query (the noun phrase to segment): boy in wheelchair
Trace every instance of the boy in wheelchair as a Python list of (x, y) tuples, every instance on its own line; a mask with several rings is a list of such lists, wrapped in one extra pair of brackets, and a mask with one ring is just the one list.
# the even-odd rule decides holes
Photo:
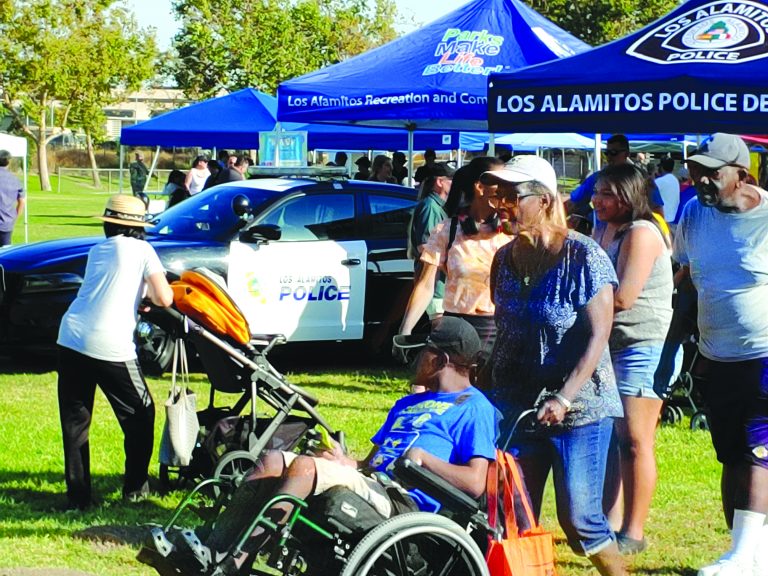
[[(434, 512), (440, 507), (438, 503), (420, 490), (406, 491), (392, 479), (395, 462), (404, 456), (473, 498), (479, 498), (484, 493), (489, 460), (494, 460), (498, 421), (496, 408), (470, 383), (470, 373), (481, 344), (476, 332), (465, 320), (454, 317), (443, 317), (436, 321), (418, 361), (413, 384), (425, 386), (426, 392), (407, 396), (397, 401), (390, 411), (384, 424), (372, 439), (374, 445), (367, 458), (358, 462), (344, 454), (338, 444), (313, 456), (276, 452), (267, 453), (244, 478), (203, 544), (192, 530), (182, 531), (174, 544), (174, 550), (164, 558), (145, 559), (162, 574), (245, 574), (255, 555), (277, 533), (266, 526), (278, 528), (294, 521), (298, 504), (341, 487), (350, 490), (373, 509), (380, 523), (397, 514), (418, 510)], [(260, 510), (266, 521), (254, 524), (253, 518)], [(239, 537), (244, 545), (232, 547)], [(243, 541), (244, 530), (249, 532)]]

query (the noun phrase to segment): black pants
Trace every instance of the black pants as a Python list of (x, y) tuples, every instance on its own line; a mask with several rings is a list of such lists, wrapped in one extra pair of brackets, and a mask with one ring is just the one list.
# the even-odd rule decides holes
[(110, 403), (124, 434), (125, 472), (123, 492), (129, 493), (140, 489), (148, 477), (148, 470), (153, 450), (155, 409), (152, 397), (136, 360), (125, 362), (114, 362), (98, 360), (63, 347), (59, 347), (58, 397), (64, 449), (67, 496), (70, 503), (83, 508), (91, 502), (91, 490), (89, 444), (89, 432), (92, 416), (96, 385), (100, 387)]

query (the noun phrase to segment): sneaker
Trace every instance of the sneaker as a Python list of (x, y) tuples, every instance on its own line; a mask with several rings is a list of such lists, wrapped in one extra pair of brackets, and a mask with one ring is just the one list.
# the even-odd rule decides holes
[(630, 537), (625, 534), (618, 532), (616, 534), (617, 543), (619, 551), (622, 555), (633, 555), (638, 554), (646, 550), (648, 546), (646, 539), (644, 538), (638, 540)]
[(760, 576), (754, 574), (751, 566), (746, 566), (740, 562), (734, 559), (720, 559), (714, 564), (701, 568), (698, 572), (698, 576)]
[(137, 503), (145, 501), (149, 497), (151, 492), (150, 490), (149, 481), (147, 480), (138, 490), (128, 491), (123, 490), (123, 500), (127, 502), (133, 503)]

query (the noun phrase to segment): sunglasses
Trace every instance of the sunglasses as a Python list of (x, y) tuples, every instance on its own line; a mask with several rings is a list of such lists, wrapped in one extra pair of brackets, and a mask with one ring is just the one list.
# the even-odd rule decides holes
[(624, 153), (626, 153), (629, 151), (626, 149), (605, 149), (605, 154), (612, 157), (617, 156)]
[(497, 195), (491, 196), (490, 199), (498, 204), (505, 203), (518, 204), (521, 199), (532, 196), (540, 196), (540, 194), (528, 193), (529, 194)]

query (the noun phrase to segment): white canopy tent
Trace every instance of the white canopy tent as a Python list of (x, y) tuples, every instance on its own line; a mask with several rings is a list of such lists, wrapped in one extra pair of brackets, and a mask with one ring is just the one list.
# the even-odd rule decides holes
[[(22, 158), (23, 178), (23, 188), (26, 194), (28, 188), (27, 153), (27, 142), (26, 138), (14, 136), (4, 133), (0, 133), (0, 148), (9, 151), (13, 157)], [(26, 204), (24, 211), (24, 242), (28, 243), (28, 206), (29, 200), (27, 196)]]

